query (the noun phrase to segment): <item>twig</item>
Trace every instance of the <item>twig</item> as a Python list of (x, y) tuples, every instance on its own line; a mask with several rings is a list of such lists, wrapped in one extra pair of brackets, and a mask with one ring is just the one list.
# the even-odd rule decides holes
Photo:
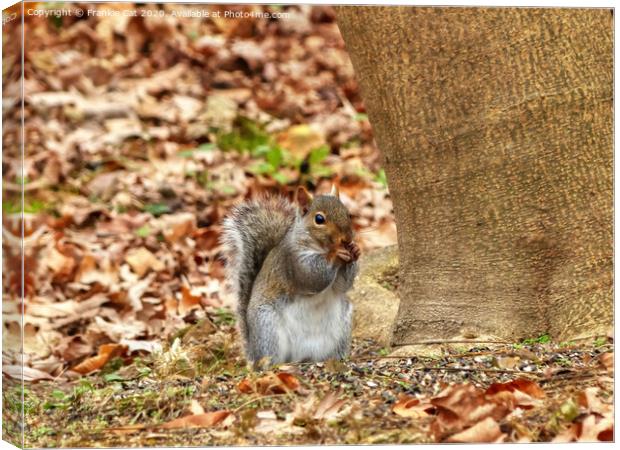
[(552, 374), (549, 379), (542, 380), (542, 382), (549, 383), (565, 381), (572, 380), (579, 378), (593, 378), (598, 376), (607, 372), (604, 368), (599, 370), (592, 368), (588, 368), (584, 369), (573, 369), (566, 373), (554, 375)]

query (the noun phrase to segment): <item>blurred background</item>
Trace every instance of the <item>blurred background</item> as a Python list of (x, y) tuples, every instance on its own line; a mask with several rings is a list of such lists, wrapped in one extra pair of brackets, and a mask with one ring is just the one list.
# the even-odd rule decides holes
[[(232, 300), (223, 287), (223, 265), (218, 244), (220, 222), (232, 205), (263, 191), (288, 195), (300, 184), (318, 192), (328, 191), (333, 181), (339, 184), (343, 202), (350, 208), (363, 252), (396, 243), (396, 230), (384, 173), (351, 65), (330, 6), (248, 6), (62, 3), (26, 3), (25, 8), (25, 158), (23, 176), (19, 156), (19, 27), (3, 27), (5, 82), (3, 184), (4, 266), (4, 318), (5, 374), (21, 374), (18, 354), (9, 350), (20, 348), (20, 189), (25, 190), (25, 314), (24, 325), (25, 379), (35, 380), (85, 374), (102, 367), (113, 357), (150, 353), (185, 326), (207, 318), (213, 323), (233, 327)], [(235, 339), (229, 329), (224, 340)]]

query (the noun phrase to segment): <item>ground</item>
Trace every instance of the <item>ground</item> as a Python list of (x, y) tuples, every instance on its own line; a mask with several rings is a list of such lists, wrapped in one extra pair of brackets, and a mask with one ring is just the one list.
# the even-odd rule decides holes
[[(571, 427), (594, 415), (599, 423), (612, 415), (613, 381), (608, 371), (614, 345), (602, 338), (592, 342), (555, 344), (539, 338), (520, 344), (495, 347), (452, 348), (432, 357), (389, 357), (386, 350), (369, 341), (354, 340), (352, 357), (347, 361), (288, 365), (264, 372), (248, 372), (237, 345), (232, 320), (224, 319), (213, 327), (197, 324), (164, 351), (132, 360), (113, 359), (98, 373), (63, 383), (44, 381), (26, 385), (26, 447), (48, 447), (260, 445), (354, 443), (364, 444), (433, 442), (445, 440), (457, 430), (466, 429), (480, 420), (469, 410), (450, 409), (461, 416), (455, 428), (437, 432), (437, 424), (445, 413), (439, 408), (407, 412), (403, 400), (436, 398), (448, 385), (448, 396), (456, 395), (455, 388), (470, 385), (485, 389), (494, 384), (523, 379), (533, 382), (527, 390), (532, 397), (503, 412), (498, 420), (501, 441), (548, 441), (572, 432), (565, 440), (578, 439), (580, 431), (572, 431)], [(189, 417), (201, 417), (198, 422), (203, 428), (192, 428)], [(543, 395), (532, 395), (532, 386), (540, 387)], [(481, 433), (476, 440), (487, 440)], [(171, 420), (186, 417), (175, 424)], [(5, 395), (5, 405), (12, 400)], [(495, 404), (487, 399), (483, 404)]]

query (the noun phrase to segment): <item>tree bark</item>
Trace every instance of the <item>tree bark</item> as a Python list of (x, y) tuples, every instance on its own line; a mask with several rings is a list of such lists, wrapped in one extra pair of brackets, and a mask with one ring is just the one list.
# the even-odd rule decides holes
[(354, 66), (378, 145), (381, 149), (397, 222), (400, 259), (400, 308), (394, 330), (394, 344), (414, 343), (432, 339), (486, 338), (519, 339), (545, 333), (560, 341), (606, 331), (612, 322), (613, 92), (613, 15), (610, 9), (338, 7), (338, 21)]

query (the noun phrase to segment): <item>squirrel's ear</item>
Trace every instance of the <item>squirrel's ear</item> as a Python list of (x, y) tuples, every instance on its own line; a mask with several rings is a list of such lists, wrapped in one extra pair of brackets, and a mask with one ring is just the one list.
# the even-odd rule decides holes
[(334, 196), (337, 198), (339, 198), (339, 190), (336, 184), (334, 183), (332, 184), (332, 188), (330, 194), (330, 195)]
[(302, 210), (304, 214), (308, 211), (309, 205), (312, 203), (313, 199), (312, 195), (307, 191), (305, 187), (299, 185), (296, 192), (296, 201)]

